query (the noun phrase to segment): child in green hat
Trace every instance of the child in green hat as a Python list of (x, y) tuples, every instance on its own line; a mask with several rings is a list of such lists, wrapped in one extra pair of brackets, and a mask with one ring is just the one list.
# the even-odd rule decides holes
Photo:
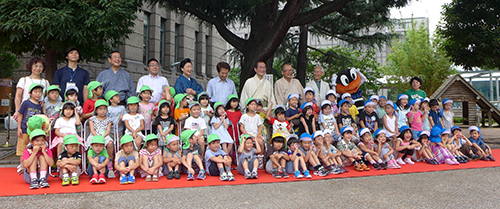
[(145, 138), (144, 134), (142, 132), (145, 128), (144, 117), (142, 114), (138, 114), (139, 110), (139, 100), (137, 97), (133, 96), (127, 99), (127, 105), (128, 113), (124, 115), (123, 114), (122, 120), (124, 121), (126, 129), (124, 133), (130, 135), (134, 138), (136, 146), (139, 149), (141, 146), (142, 142)]
[(79, 176), (81, 172), (80, 167), (79, 167), (81, 163), (82, 159), (82, 155), (78, 150), (81, 144), (78, 139), (75, 135), (66, 135), (63, 139), (64, 147), (65, 145), (65, 150), (60, 154), (58, 158), (57, 165), (60, 169), (60, 175), (59, 175), (62, 180), (62, 186), (66, 186), (70, 184), (70, 179), (69, 175), (71, 174), (71, 184), (75, 185), (79, 185)]
[(103, 89), (101, 83), (97, 81), (90, 81), (87, 86), (88, 94), (88, 98), (84, 103), (83, 105), (82, 120), (86, 120), (91, 117), (94, 110), (95, 103), (103, 93)]
[(139, 160), (140, 160), (138, 152), (134, 148), (134, 138), (130, 135), (123, 135), (120, 141), (121, 150), (116, 153), (115, 160), (115, 168), (118, 172), (120, 176), (120, 184), (131, 184), (135, 183), (135, 170), (139, 167), (140, 163)]
[(140, 100), (139, 105), (139, 113), (143, 115), (144, 118), (145, 128), (142, 132), (144, 134), (148, 133), (151, 129), (152, 120), (156, 115), (156, 109), (157, 111), (155, 104), (149, 102), (152, 96), (153, 92), (153, 91), (149, 86), (145, 85), (141, 87), (139, 97)]
[(24, 178), (25, 182), (30, 184), (30, 189), (35, 189), (48, 187), (50, 186), (47, 181), (48, 175), (48, 168), (52, 166), (54, 162), (52, 158), (52, 152), (48, 148), (46, 144), (46, 135), (44, 131), (39, 129), (36, 129), (31, 132), (30, 138), (31, 146), (24, 150), (21, 162), (24, 169), (23, 180)]
[(146, 177), (145, 182), (153, 181), (158, 181), (163, 174), (161, 169), (159, 168), (163, 166), (162, 150), (158, 148), (158, 138), (155, 134), (150, 134), (146, 136), (144, 147), (139, 151), (140, 159), (140, 168), (139, 172), (142, 178)]
[[(107, 116), (112, 122), (113, 123), (110, 136), (114, 139), (114, 134), (123, 133), (124, 131), (124, 125), (119, 125), (119, 121), (121, 120), (123, 115), (127, 114), (126, 108), (122, 105), (119, 105), (120, 101), (119, 93), (113, 90), (108, 90), (105, 95), (105, 100), (110, 104), (107, 108)], [(115, 133), (115, 126), (118, 125), (118, 133)]]
[(60, 117), (59, 116), (59, 115), (62, 104), (62, 101), (59, 96), (61, 89), (56, 85), (52, 85), (47, 88), (48, 95), (45, 98), (45, 102), (43, 107), (44, 109), (45, 115), (52, 121)]
[(205, 154), (205, 162), (209, 175), (214, 176), (220, 175), (220, 181), (233, 181), (235, 180), (234, 176), (231, 171), (231, 165), (232, 161), (231, 157), (220, 148), (220, 138), (215, 134), (210, 134), (207, 141), (208, 143), (208, 148)]
[(83, 139), (79, 137), (77, 132), (76, 127), (81, 124), (80, 118), (76, 112), (76, 105), (70, 101), (66, 101), (63, 105), (60, 111), (60, 117), (55, 121), (54, 128), (56, 137), (52, 141), (50, 149), (57, 147), (57, 155), (61, 154), (63, 150), (63, 138), (67, 135), (72, 135), (76, 136), (79, 141), (83, 143)]
[[(199, 173), (196, 179), (202, 180), (206, 177), (204, 168), (201, 156), (203, 151), (202, 151), (201, 147), (197, 142), (197, 140), (193, 137), (196, 131), (194, 130), (186, 130), (181, 133), (182, 147), (182, 155), (181, 160), (184, 167), (183, 173), (188, 173), (187, 180), (189, 181), (194, 180), (194, 176), (197, 172), (197, 168), (199, 168)], [(197, 167), (192, 166), (194, 162)]]
[[(187, 95), (185, 94), (178, 94), (174, 97), (175, 103), (174, 118), (177, 122), (179, 124), (190, 116), (190, 111), (188, 107), (187, 98), (186, 100)], [(178, 128), (176, 128), (176, 133), (178, 133), (180, 132)]]
[(91, 178), (90, 183), (95, 184), (100, 183), (98, 184), (106, 183), (106, 177), (108, 173), (108, 166), (107, 166), (110, 161), (110, 159), (105, 147), (105, 137), (97, 135), (92, 138), (91, 142), (91, 146), (88, 151), (88, 155), (87, 156), (89, 164), (87, 173)]
[[(113, 138), (110, 136), (111, 132), (112, 123), (111, 119), (107, 115), (107, 107), (108, 105), (106, 101), (102, 100), (97, 100), (94, 105), (95, 106), (93, 116), (88, 119), (88, 122), (90, 133), (85, 141), (85, 149), (88, 150), (91, 145), (91, 140), (92, 142), (93, 137), (99, 135), (105, 137), (105, 145), (108, 156), (112, 158), (114, 151), (114, 147)], [(114, 178), (116, 177), (112, 169), (113, 165), (111, 160), (108, 164), (108, 168), (109, 172), (107, 178)]]
[(176, 179), (180, 179), (180, 176), (179, 167), (182, 163), (180, 154), (179, 143), (180, 138), (172, 134), (166, 137), (167, 142), (166, 140), (167, 145), (163, 154), (163, 163), (165, 163), (166, 167), (164, 173), (168, 173), (167, 178), (167, 179), (171, 179), (175, 177)]

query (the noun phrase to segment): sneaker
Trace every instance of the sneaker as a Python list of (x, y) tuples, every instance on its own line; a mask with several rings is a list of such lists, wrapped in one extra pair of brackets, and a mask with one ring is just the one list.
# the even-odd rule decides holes
[(431, 160), (433, 159), (428, 159), (427, 158), (426, 163), (434, 165), (433, 164), (435, 163)]
[(258, 178), (258, 174), (257, 171), (252, 171), (251, 178), (257, 179)]
[(377, 164), (379, 163), (375, 163), (372, 165), (375, 170), (380, 170), (381, 169), (381, 165)]
[(274, 178), (281, 178), (282, 177), (277, 170), (277, 168), (275, 168), (274, 170), (273, 168), (272, 175)]
[(258, 169), (263, 169), (264, 164), (263, 161), (263, 157), (264, 156), (261, 155), (257, 156), (257, 158), (259, 162)]
[(79, 183), (79, 176), (73, 176), (71, 179), (71, 184), (74, 185), (78, 185)]
[(70, 183), (70, 178), (68, 177), (63, 177), (62, 182), (62, 186), (68, 186)]
[(441, 164), (438, 160), (434, 158), (433, 160), (432, 158), (432, 160), (434, 164), (434, 165), (438, 165)]
[(180, 172), (178, 171), (174, 171), (174, 178), (176, 179), (180, 179)]
[(303, 172), (304, 177), (309, 179), (313, 177), (311, 176), (309, 170), (306, 170), (304, 171)]
[(397, 164), (392, 163), (394, 162), (389, 162), (388, 164), (388, 168), (393, 169), (398, 169), (398, 168)]
[(323, 177), (328, 175), (329, 174), (331, 173), (323, 167), (321, 167), (317, 170), (319, 171), (319, 176), (322, 176)]
[(128, 174), (127, 177), (128, 183), (130, 184), (134, 184), (135, 182), (135, 176), (133, 175)]
[(289, 176), (288, 173), (287, 173), (285, 168), (282, 168), (282, 170), (281, 174), (282, 178), (286, 179), (290, 177)]
[(387, 162), (384, 162), (380, 164), (383, 170), (387, 170)]
[(368, 169), (368, 165), (367, 167), (365, 163), (361, 163), (360, 165), (364, 171), (369, 171), (370, 169), (369, 167)]
[(252, 178), (251, 172), (249, 171), (245, 171), (244, 176), (245, 179), (248, 179)]
[(447, 158), (446, 157), (445, 164), (451, 165), (455, 165), (454, 164), (451, 159)]
[(336, 174), (334, 175), (339, 174), (343, 173), (343, 171), (338, 167), (334, 165), (331, 167), (333, 168), (331, 172), (330, 170), (330, 174)]
[(354, 165), (354, 170), (361, 172), (363, 171), (363, 167), (362, 169), (361, 165), (357, 164)]
[(473, 160), (472, 159), (466, 155), (461, 156), (466, 160), (469, 161)]
[(410, 159), (412, 158), (407, 157), (409, 158), (405, 158), (404, 162), (407, 164), (414, 165), (412, 164), (416, 164)]
[(481, 156), (480, 160), (485, 161), (490, 161), (490, 159), (486, 156), (482, 157)]
[(228, 181), (235, 181), (234, 174), (233, 176), (232, 172), (227, 172), (227, 175)]
[(220, 180), (223, 181), (227, 181), (228, 179), (228, 177), (226, 173), (225, 172), (221, 172), (223, 173), (220, 173)]
[(106, 183), (106, 181), (105, 177), (103, 173), (99, 174), (99, 176), (98, 183), (101, 184)]
[(123, 176), (120, 176), (120, 184), (128, 184), (127, 175)]
[(38, 179), (34, 178), (32, 179), (31, 180), (29, 189), (37, 189), (39, 188), (39, 184)]
[(197, 177), (198, 180), (204, 180), (206, 178), (206, 174), (204, 169), (201, 169)]
[(46, 178), (41, 178), (38, 183), (39, 183), (40, 188), (45, 188), (50, 187), (49, 183), (48, 183)]
[(451, 158), (452, 163), (455, 165), (459, 165), (460, 164), (457, 160), (453, 158), (452, 160)]
[(167, 178), (168, 180), (173, 179), (174, 175), (174, 172), (173, 171), (169, 171), (167, 175)]
[(90, 181), (91, 184), (97, 184), (98, 182), (98, 174), (93, 174), (93, 175)]
[(298, 170), (294, 172), (294, 177), (298, 179), (304, 178), (304, 177), (299, 170)]
[(472, 154), (472, 158), (475, 162), (476, 161), (482, 157), (478, 156), (480, 155)]
[(400, 158), (399, 158), (395, 161), (400, 165), (404, 165), (407, 163), (403, 162), (404, 161)]
[(24, 173), (24, 166), (23, 168), (22, 164), (21, 164), (17, 166), (17, 171), (18, 175), (20, 175)]
[(113, 170), (109, 170), (108, 173), (108, 178), (116, 178), (115, 172)]
[(490, 161), (496, 161), (495, 157), (494, 159), (490, 154), (489, 156), (486, 157), (489, 158)]
[(189, 173), (187, 177), (187, 181), (193, 181), (194, 179), (194, 175), (191, 173)]
[(341, 165), (341, 167), (339, 168), (341, 168), (343, 172), (349, 172), (349, 170), (344, 166), (346, 165)]

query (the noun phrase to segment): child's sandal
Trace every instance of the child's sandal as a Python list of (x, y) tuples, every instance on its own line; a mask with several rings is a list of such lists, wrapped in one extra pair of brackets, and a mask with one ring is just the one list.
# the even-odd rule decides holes
[(146, 182), (150, 182), (152, 179), (151, 175), (147, 175), (145, 179)]
[(157, 175), (153, 175), (152, 180), (152, 181), (157, 182), (159, 180)]

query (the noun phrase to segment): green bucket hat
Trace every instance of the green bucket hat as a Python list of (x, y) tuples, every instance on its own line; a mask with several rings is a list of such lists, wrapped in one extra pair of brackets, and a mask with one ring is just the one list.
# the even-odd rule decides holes
[(155, 139), (158, 140), (158, 137), (154, 134), (148, 134), (145, 139), (145, 141), (143, 145), (143, 148), (145, 148), (148, 141), (155, 140)]
[(179, 141), (180, 140), (179, 137), (175, 136), (177, 135), (171, 134), (167, 136), (166, 139), (166, 143), (167, 145), (175, 141)]
[(72, 144), (77, 144), (82, 145), (82, 143), (78, 141), (78, 138), (74, 135), (70, 135), (72, 134), (64, 136), (63, 140), (63, 144), (65, 145)]
[(199, 93), (197, 98), (199, 102), (200, 98), (200, 97), (205, 95), (209, 97), (210, 99), (210, 95), (206, 92), (204, 91), (200, 93), (200, 95)]
[(214, 105), (214, 111), (216, 111), (218, 107), (219, 106), (223, 106), (224, 108), (224, 104), (221, 102), (216, 102)]
[(91, 140), (91, 144), (97, 143), (101, 144), (105, 144), (105, 139), (104, 137), (100, 135), (95, 135), (97, 136), (93, 136)]
[(38, 83), (34, 83), (32, 84), (31, 84), (29, 88), (29, 89), (30, 94), (34, 88), (37, 87), (41, 87), (43, 92), (44, 86), (42, 84)]
[(174, 88), (172, 87), (170, 87), (170, 91), (169, 91), (172, 97), (174, 97), (176, 94), (176, 92)]
[(53, 90), (56, 90), (60, 92), (62, 90), (56, 85), (51, 85), (47, 88), (47, 92), (49, 92)]
[(88, 83), (87, 87), (88, 93), (88, 97), (90, 98), (94, 97), (93, 96), (92, 90), (93, 90), (99, 87), (99, 86), (103, 86), (102, 85), (100, 82), (96, 81), (92, 81)]
[(130, 104), (132, 104), (139, 103), (139, 99), (135, 96), (132, 96), (128, 98), (127, 101), (127, 105)]
[(220, 137), (216, 134), (211, 134), (208, 136), (207, 143), (209, 144), (213, 141), (220, 140)]
[(195, 106), (197, 105), (201, 107), (200, 103), (199, 103), (195, 101), (194, 101), (190, 103), (188, 107), (190, 108), (188, 109), (190, 109)]
[(230, 96), (229, 94), (227, 101), (229, 101), (234, 98), (237, 99), (239, 99), (237, 95), (235, 94), (231, 94)]
[(149, 86), (145, 85), (140, 88), (140, 93), (142, 93), (144, 91), (150, 91), (152, 94), (154, 92)]
[(96, 101), (94, 105), (94, 108), (93, 115), (96, 115), (96, 111), (99, 106), (103, 106), (103, 105), (107, 107), (108, 105), (108, 103), (104, 100), (100, 99)]
[(105, 99), (108, 103), (110, 99), (116, 95), (118, 95), (118, 92), (117, 92), (113, 90), (110, 90), (106, 92), (105, 97)]
[(160, 108), (163, 103), (166, 103), (170, 105), (168, 106), (171, 106), (171, 102), (166, 100), (161, 100), (158, 104), (158, 110), (161, 111)]
[(29, 134), (30, 138), (30, 140), (34, 140), (32, 139), (38, 136), (45, 136), (46, 138), (46, 134), (43, 130), (39, 129), (34, 129), (36, 130), (31, 131), (31, 134)]
[(27, 122), (27, 133), (30, 137), (33, 130), (38, 130), (42, 129), (43, 124), (45, 121), (44, 119), (36, 115), (35, 115), (31, 117), (30, 117)]
[(247, 134), (242, 134), (244, 135), (241, 135), (239, 140), (240, 146), (242, 146), (243, 140), (244, 139), (251, 138), (255, 138)]
[(188, 149), (190, 147), (190, 143), (189, 140), (196, 131), (192, 130), (186, 130), (181, 133), (181, 137), (180, 137), (183, 144), (182, 149)]
[(247, 105), (252, 101), (258, 101), (256, 99), (252, 98), (248, 98), (245, 103), (245, 105)]
[(120, 140), (120, 146), (122, 146), (122, 145), (127, 143), (132, 142), (134, 141), (133, 137), (130, 135), (123, 135)]
[(176, 105), (175, 109), (178, 109), (180, 104), (180, 101), (186, 97), (188, 95), (186, 94), (176, 94), (174, 98)]

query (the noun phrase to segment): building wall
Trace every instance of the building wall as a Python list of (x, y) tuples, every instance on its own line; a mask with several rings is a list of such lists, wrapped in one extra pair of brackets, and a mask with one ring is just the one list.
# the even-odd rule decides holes
[[(208, 81), (213, 77), (217, 77), (216, 64), (226, 59), (223, 55), (226, 51), (226, 41), (220, 36), (215, 28), (204, 23), (194, 18), (185, 16), (170, 12), (158, 6), (150, 6), (146, 4), (136, 14), (138, 18), (134, 22), (133, 33), (129, 35), (128, 39), (123, 40), (124, 44), (116, 49), (122, 54), (122, 64), (121, 68), (129, 72), (135, 84), (141, 76), (148, 74), (146, 67), (145, 62), (151, 58), (155, 58), (160, 61), (163, 66), (160, 74), (168, 78), (169, 84), (174, 85), (176, 80), (180, 74), (180, 67), (176, 66), (172, 71), (171, 64), (178, 62), (185, 58), (190, 58), (193, 62), (193, 75), (201, 85), (205, 88)], [(89, 71), (91, 80), (95, 80), (98, 74), (103, 70), (108, 69), (110, 65), (107, 60), (101, 60), (97, 62), (90, 62), (80, 63), (80, 66)], [(15, 71), (13, 78), (16, 83), (20, 77), (30, 74), (23, 68), (29, 58), (19, 59), (21, 65), (21, 69)], [(62, 63), (57, 66), (62, 67), (67, 64)], [(177, 46), (176, 43), (176, 33), (177, 35)], [(145, 42), (145, 35), (148, 35)]]

